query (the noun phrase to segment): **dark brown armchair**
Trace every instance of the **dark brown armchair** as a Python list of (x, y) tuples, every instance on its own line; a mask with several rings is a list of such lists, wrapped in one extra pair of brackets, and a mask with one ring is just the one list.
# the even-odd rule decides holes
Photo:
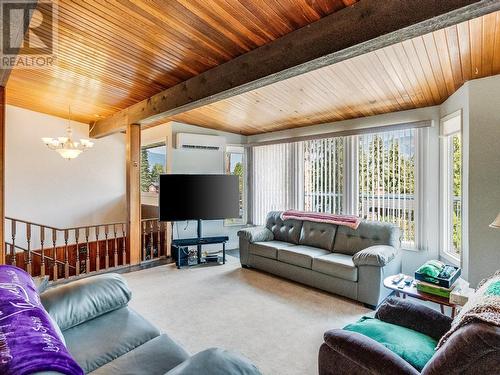
[[(324, 336), (324, 341), (319, 350), (319, 375), (368, 374), (400, 375), (405, 374), (445, 375), (462, 374), (500, 374), (500, 328), (486, 323), (471, 323), (454, 332), (446, 342), (432, 357), (420, 373), (414, 368), (410, 364), (378, 342), (368, 337), (358, 333), (338, 329), (327, 331)], [(450, 329), (452, 319), (425, 306), (410, 301), (397, 298), (390, 298), (383, 303), (376, 313), (375, 317), (385, 322), (405, 327), (419, 332), (438, 340)]]

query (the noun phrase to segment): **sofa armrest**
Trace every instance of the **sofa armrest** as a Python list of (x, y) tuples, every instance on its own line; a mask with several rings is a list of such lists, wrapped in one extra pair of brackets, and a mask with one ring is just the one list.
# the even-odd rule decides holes
[[(324, 341), (334, 352), (354, 363), (355, 367), (360, 367), (364, 369), (366, 373), (391, 375), (410, 374), (419, 374), (410, 364), (378, 342), (368, 337), (356, 332), (346, 331), (339, 329), (335, 329), (326, 332), (324, 335)], [(340, 373), (349, 373), (349, 371), (341, 371)]]
[(131, 293), (124, 278), (117, 274), (110, 273), (90, 277), (78, 280), (59, 286), (49, 289), (39, 296), (44, 307), (60, 328), (63, 331), (104, 314), (123, 307), (127, 305), (131, 298)]
[(500, 328), (492, 324), (481, 322), (470, 322), (451, 335), (444, 344), (440, 347), (422, 370), (422, 375), (443, 375), (441, 374), (453, 375), (498, 374), (500, 366)]
[(273, 241), (274, 237), (273, 233), (267, 228), (263, 226), (257, 226), (255, 227), (251, 227), (240, 230), (237, 233), (239, 237), (246, 240), (251, 243), (258, 242)]
[(211, 348), (196, 354), (167, 372), (165, 375), (190, 375), (194, 374), (215, 375), (261, 375), (260, 370), (247, 359), (236, 353), (217, 348)]
[(358, 252), (352, 256), (353, 263), (357, 266), (377, 266), (382, 267), (389, 263), (396, 257), (398, 250), (392, 246), (382, 245), (374, 245)]
[(376, 318), (385, 322), (405, 327), (424, 334), (438, 340), (451, 328), (452, 319), (449, 317), (421, 304), (404, 299), (392, 297), (387, 299), (379, 308), (375, 315)]

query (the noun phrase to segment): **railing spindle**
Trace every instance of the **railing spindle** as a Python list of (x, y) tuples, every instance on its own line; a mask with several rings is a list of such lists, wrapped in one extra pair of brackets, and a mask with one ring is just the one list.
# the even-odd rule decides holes
[(27, 223), (26, 224), (26, 228), (27, 246), (27, 257), (26, 270), (29, 275), (32, 275), (31, 253), (31, 224)]
[(86, 248), (86, 253), (85, 272), (88, 273), (90, 272), (90, 250), (89, 241), (90, 231), (89, 227), (86, 227), (85, 230)]
[(157, 233), (157, 252), (158, 258), (160, 258), (161, 246), (161, 229), (160, 222), (158, 221), (156, 221)]
[(167, 223), (162, 223), (162, 225), (164, 229), (163, 233), (164, 241), (164, 245), (163, 243), (164, 249), (164, 253), (163, 253), (166, 257), (170, 255), (170, 250), (168, 247), (168, 228), (169, 224)]
[(150, 256), (149, 258), (150, 260), (154, 258), (154, 244), (153, 227), (153, 221), (152, 219), (149, 223), (150, 233), (150, 241), (149, 245), (150, 251)]
[(11, 234), (12, 238), (11, 255), (11, 264), (14, 266), (16, 266), (17, 261), (16, 257), (15, 244), (16, 234), (17, 224), (16, 220), (13, 219), (11, 222)]
[(57, 281), (58, 279), (58, 272), (57, 253), (56, 245), (57, 239), (57, 233), (56, 229), (52, 229), (52, 233), (53, 253), (53, 281)]
[(122, 265), (126, 265), (127, 264), (126, 257), (126, 224), (121, 223), (122, 233)]
[(142, 222), (141, 224), (142, 238), (142, 261), (146, 260), (146, 222)]
[(109, 247), (108, 240), (109, 230), (108, 225), (105, 225), (104, 227), (105, 241), (105, 253), (106, 251), (105, 258), (105, 269), (108, 269), (109, 267)]
[(118, 265), (118, 242), (117, 235), (116, 224), (113, 224), (114, 240), (114, 267), (117, 267)]
[(66, 228), (64, 231), (64, 240), (65, 244), (64, 253), (64, 258), (65, 266), (64, 264), (65, 269), (64, 274), (65, 274), (65, 278), (69, 278), (69, 257), (68, 248), (69, 232)]
[(76, 255), (75, 272), (76, 276), (79, 276), (80, 274), (80, 261), (79, 242), (79, 236), (80, 228), (75, 228), (75, 241), (76, 251)]
[(45, 227), (41, 226), (40, 229), (40, 241), (41, 245), (40, 254), (41, 252), (40, 270), (41, 276), (44, 277), (46, 272), (45, 269), (45, 258), (44, 249), (45, 231)]
[(100, 269), (100, 254), (99, 235), (99, 226), (96, 226), (95, 229), (96, 247), (96, 271), (99, 271)]

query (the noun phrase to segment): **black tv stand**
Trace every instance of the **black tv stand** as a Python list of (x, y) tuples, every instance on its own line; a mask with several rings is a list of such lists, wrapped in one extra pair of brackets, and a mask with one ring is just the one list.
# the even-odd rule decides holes
[[(176, 264), (177, 268), (181, 268), (182, 264), (181, 258), (181, 253), (185, 247), (192, 246), (197, 246), (197, 266), (205, 262), (202, 256), (202, 246), (210, 244), (222, 244), (222, 264), (225, 264), (225, 246), (229, 239), (229, 236), (202, 237), (202, 220), (197, 220), (197, 238), (178, 239), (172, 240), (172, 254), (176, 254)], [(218, 262), (212, 264), (218, 264)]]

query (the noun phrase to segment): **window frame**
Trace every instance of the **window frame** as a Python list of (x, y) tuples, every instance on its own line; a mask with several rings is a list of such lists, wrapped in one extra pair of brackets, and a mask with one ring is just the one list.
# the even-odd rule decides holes
[(245, 145), (226, 145), (224, 152), (224, 164), (223, 168), (224, 174), (229, 174), (227, 168), (226, 160), (227, 161), (228, 154), (238, 154), (242, 155), (243, 173), (243, 190), (241, 194), (242, 196), (242, 217), (237, 219), (224, 219), (224, 227), (238, 226), (242, 226), (247, 224), (248, 220), (248, 189), (247, 178), (248, 174), (247, 151)]
[(413, 243), (405, 242), (401, 241), (401, 249), (416, 252), (420, 251), (423, 245), (421, 230), (422, 226), (422, 215), (423, 211), (420, 202), (422, 201), (421, 194), (423, 193), (422, 184), (422, 166), (423, 164), (421, 159), (422, 153), (421, 147), (423, 143), (421, 140), (422, 135), (421, 128), (417, 127), (414, 128), (381, 130), (372, 132), (368, 131), (347, 137), (346, 146), (346, 152), (351, 155), (344, 158), (346, 176), (344, 178), (344, 182), (348, 185), (344, 187), (344, 191), (348, 192), (350, 202), (346, 202), (346, 214), (360, 216), (359, 207), (359, 151), (358, 136), (370, 135), (375, 136), (379, 135), (383, 133), (414, 129), (415, 132), (414, 137), (414, 196), (414, 211), (415, 239)]
[[(440, 121), (440, 216), (440, 226), (441, 224), (439, 255), (446, 261), (460, 267), (462, 254), (464, 249), (463, 244), (463, 188), (464, 184), (463, 163), (463, 119), (462, 110), (458, 110), (444, 117)], [(461, 245), (459, 254), (454, 253), (453, 248), (453, 204), (450, 205), (450, 199), (453, 199), (453, 186), (452, 182), (453, 178), (453, 137), (459, 133), (461, 142), (461, 181), (462, 191), (460, 199), (461, 205)], [(445, 133), (444, 127), (446, 123), (457, 118), (459, 116), (459, 127)]]
[[(168, 149), (169, 149), (168, 145), (168, 141), (167, 136), (161, 140), (146, 143), (141, 145), (141, 155), (143, 149), (147, 149), (152, 148), (163, 146), (165, 147), (165, 169), (164, 173), (168, 173)], [(141, 188), (141, 202), (144, 204), (150, 204), (154, 203), (158, 204), (159, 193), (149, 192), (143, 192)], [(141, 162), (142, 164), (142, 157)]]

